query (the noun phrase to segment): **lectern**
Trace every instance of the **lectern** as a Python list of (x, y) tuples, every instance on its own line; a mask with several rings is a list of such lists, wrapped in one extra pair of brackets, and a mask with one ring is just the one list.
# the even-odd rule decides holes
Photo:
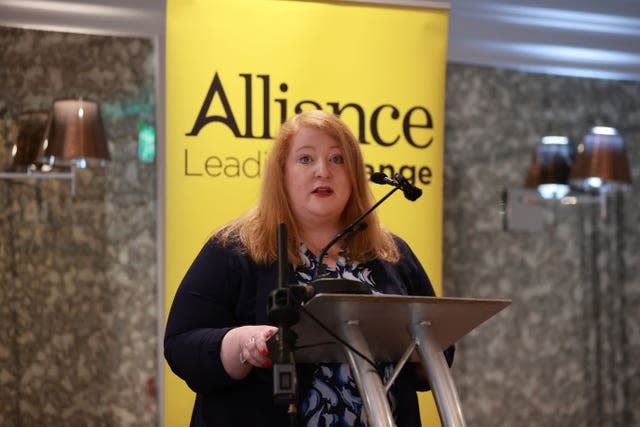
[[(293, 328), (298, 337), (294, 354), (297, 363), (321, 363), (338, 362), (349, 363), (361, 395), (370, 426), (381, 427), (393, 427), (394, 423), (387, 397), (388, 390), (406, 362), (410, 361), (422, 364), (427, 374), (443, 426), (448, 427), (466, 426), (458, 397), (443, 351), (479, 325), (510, 304), (511, 300), (452, 298), (380, 295), (318, 294), (305, 303), (299, 322)], [(367, 360), (395, 363), (397, 367), (384, 385), (376, 370)], [(334, 333), (340, 340), (333, 337), (320, 324)]]

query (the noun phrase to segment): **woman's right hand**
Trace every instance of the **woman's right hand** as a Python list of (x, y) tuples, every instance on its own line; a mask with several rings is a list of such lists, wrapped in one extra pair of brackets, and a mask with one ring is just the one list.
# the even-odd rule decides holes
[(223, 365), (227, 373), (234, 379), (241, 379), (247, 376), (253, 367), (267, 368), (272, 365), (267, 345), (267, 340), (279, 330), (275, 327), (267, 325), (252, 325), (250, 326), (243, 326), (232, 329), (223, 337), (221, 348), (221, 357)]

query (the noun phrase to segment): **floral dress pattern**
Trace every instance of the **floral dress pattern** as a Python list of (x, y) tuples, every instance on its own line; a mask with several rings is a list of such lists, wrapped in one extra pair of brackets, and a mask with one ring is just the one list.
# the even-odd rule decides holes
[[(311, 387), (302, 398), (300, 413), (302, 425), (310, 427), (336, 426), (367, 427), (366, 413), (349, 364), (329, 363), (327, 364), (316, 364)], [(369, 285), (374, 293), (378, 293), (375, 288), (375, 284), (371, 274), (371, 270), (356, 263), (348, 262), (344, 256), (339, 256), (335, 270), (327, 269), (328, 276), (360, 281)], [(305, 284), (312, 280), (317, 267), (317, 257), (302, 243), (299, 250), (304, 264), (295, 268), (296, 281), (300, 284)], [(393, 369), (393, 365), (387, 364), (379, 367), (383, 374), (383, 380), (389, 377)], [(395, 406), (392, 387), (389, 395), (392, 412)]]

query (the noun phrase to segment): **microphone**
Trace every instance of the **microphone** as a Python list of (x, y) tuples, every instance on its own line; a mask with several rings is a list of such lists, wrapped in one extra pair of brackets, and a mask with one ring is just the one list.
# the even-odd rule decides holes
[(323, 261), (331, 247), (340, 240), (344, 238), (351, 238), (356, 234), (365, 229), (367, 224), (362, 220), (368, 215), (397, 190), (401, 189), (407, 198), (412, 201), (420, 197), (422, 191), (415, 187), (411, 186), (401, 174), (396, 174), (395, 180), (390, 179), (383, 173), (373, 173), (371, 177), (371, 181), (381, 184), (389, 184), (395, 187), (381, 199), (365, 211), (352, 223), (335, 236), (321, 251), (318, 261), (317, 277), (308, 284), (314, 289), (314, 294), (323, 293), (369, 294), (373, 293), (369, 286), (359, 281), (326, 277), (326, 265)]
[(396, 181), (388, 177), (385, 173), (381, 172), (375, 172), (371, 174), (370, 180), (373, 182), (379, 184), (388, 184), (394, 186), (399, 187), (399, 183)]
[(393, 179), (388, 177), (385, 173), (381, 172), (374, 172), (371, 176), (371, 181), (378, 184), (387, 184), (395, 187), (400, 189), (408, 200), (413, 201), (417, 200), (422, 194), (422, 190), (419, 188), (411, 184), (402, 174), (398, 173), (394, 174)]

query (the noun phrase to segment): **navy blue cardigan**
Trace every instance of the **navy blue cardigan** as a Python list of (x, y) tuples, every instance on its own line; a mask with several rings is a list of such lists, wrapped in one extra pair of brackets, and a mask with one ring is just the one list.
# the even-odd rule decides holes
[[(254, 263), (248, 255), (242, 254), (237, 245), (222, 246), (214, 237), (206, 243), (185, 275), (174, 298), (167, 322), (164, 343), (165, 358), (174, 373), (184, 380), (196, 395), (190, 426), (207, 426), (226, 427), (236, 426), (271, 427), (289, 425), (284, 410), (273, 405), (272, 395), (273, 389), (270, 370), (254, 368), (248, 376), (241, 380), (233, 380), (225, 371), (219, 356), (222, 339), (231, 328), (244, 325), (267, 324), (267, 296), (277, 285), (277, 263), (265, 266)], [(425, 271), (407, 244), (395, 237), (401, 256), (397, 264), (376, 260), (367, 263), (379, 292), (389, 294), (433, 296), (434, 291)], [(395, 382), (398, 406), (394, 414), (398, 427), (411, 427), (420, 426), (416, 389), (425, 389), (428, 385), (418, 382), (412, 366), (407, 366)], [(301, 366), (298, 372), (300, 395), (305, 395), (305, 387), (311, 382), (310, 369)], [(448, 362), (452, 363), (454, 347), (444, 352)], [(293, 266), (289, 267), (289, 283), (294, 283)]]

